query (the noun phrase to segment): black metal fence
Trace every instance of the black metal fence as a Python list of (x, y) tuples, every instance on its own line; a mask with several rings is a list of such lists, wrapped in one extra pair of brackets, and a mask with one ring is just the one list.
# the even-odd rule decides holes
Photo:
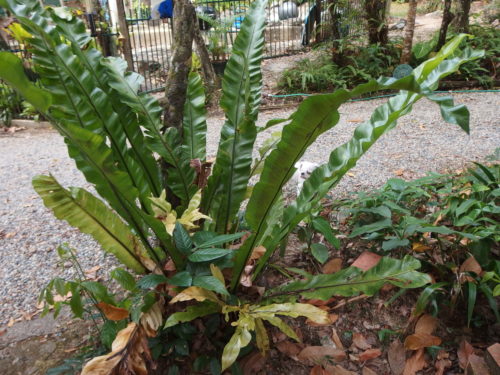
[[(338, 34), (346, 37), (360, 34), (364, 29), (364, 22), (362, 14), (362, 0), (345, 1), (345, 7), (332, 9), (328, 0), (269, 0), (266, 11), (267, 26), (265, 32), (265, 44), (264, 57), (269, 58), (292, 54), (319, 40), (330, 40), (332, 33), (332, 27), (338, 28)], [(162, 13), (140, 2), (132, 2), (136, 4), (133, 8), (126, 8), (128, 29), (132, 49), (131, 54), (134, 70), (144, 76), (143, 91), (156, 91), (164, 88), (171, 57), (173, 37), (171, 13)], [(200, 29), (213, 62), (226, 61), (240, 27), (249, 8), (252, 0), (197, 0), (195, 4)], [(96, 39), (105, 55), (121, 54), (121, 50), (115, 25), (102, 30), (102, 25), (113, 24), (108, 2), (104, 2), (104, 12), (100, 12), (103, 19), (98, 19), (96, 14), (83, 16), (91, 33)], [(15, 39), (11, 38), (8, 43), (11, 50), (26, 53), (23, 48)], [(338, 20), (337, 25), (331, 25), (332, 18)], [(338, 16), (332, 17), (333, 11)]]

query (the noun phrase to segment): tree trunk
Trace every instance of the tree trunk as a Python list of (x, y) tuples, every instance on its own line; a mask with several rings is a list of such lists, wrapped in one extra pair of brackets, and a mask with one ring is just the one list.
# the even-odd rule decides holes
[(457, 32), (462, 33), (469, 33), (469, 17), (471, 2), (471, 0), (456, 0), (456, 16), (453, 23), (454, 28)]
[(315, 4), (316, 6), (316, 18), (317, 20), (315, 30), (315, 43), (317, 43), (321, 42), (323, 38), (322, 35), (323, 34), (321, 29), (323, 25), (322, 24), (322, 16), (321, 18), (322, 10), (322, 1), (320, 0), (316, 0)]
[(173, 18), (173, 27), (174, 31), (172, 48), (173, 52), (172, 61), (170, 66), (166, 84), (164, 120), (164, 128), (173, 127), (177, 128), (182, 138), (182, 128), (183, 112), (186, 95), (188, 80), (188, 76), (191, 69), (191, 65), (194, 28), (197, 23), (192, 22), (195, 16), (195, 9), (189, 0), (176, 0), (175, 5), (175, 14)]
[(341, 37), (339, 29), (339, 25), (340, 21), (337, 7), (338, 5), (338, 0), (329, 0), (329, 9), (331, 21), (331, 31), (332, 35), (331, 35), (333, 43), (332, 46), (332, 62), (338, 65), (342, 65), (342, 58), (340, 50), (340, 41)]
[(134, 69), (132, 50), (129, 31), (126, 19), (126, 14), (124, 5), (123, 0), (117, 0), (116, 2), (117, 8), (119, 28), (122, 40), (123, 52), (129, 70), (133, 71)]
[(454, 15), (451, 11), (451, 6), (452, 0), (444, 0), (444, 4), (443, 15), (442, 23), (440, 28), (439, 37), (435, 50), (436, 52), (440, 50), (444, 45), (446, 43), (446, 39), (448, 27), (450, 23), (454, 17)]
[(196, 45), (197, 54), (200, 60), (202, 68), (202, 72), (207, 91), (208, 97), (219, 87), (219, 80), (214, 70), (210, 57), (210, 55), (207, 49), (200, 29), (198, 26), (198, 20), (195, 14), (194, 25), (194, 41)]
[(368, 29), (368, 38), (370, 44), (380, 44), (385, 45), (388, 41), (388, 27), (386, 22), (387, 0), (364, 0), (364, 6), (367, 19)]
[(408, 64), (410, 61), (415, 27), (415, 23), (417, 7), (417, 0), (409, 0), (409, 8), (407, 18), (406, 28), (405, 33), (401, 58), (400, 63), (403, 64)]

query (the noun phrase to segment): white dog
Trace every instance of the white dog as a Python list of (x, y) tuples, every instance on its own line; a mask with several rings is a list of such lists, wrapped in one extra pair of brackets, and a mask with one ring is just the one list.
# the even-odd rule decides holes
[(300, 161), (295, 164), (295, 168), (297, 168), (297, 169), (293, 177), (294, 181), (298, 182), (297, 183), (297, 195), (299, 195), (302, 189), (304, 182), (312, 173), (319, 165), (316, 163), (304, 161)]

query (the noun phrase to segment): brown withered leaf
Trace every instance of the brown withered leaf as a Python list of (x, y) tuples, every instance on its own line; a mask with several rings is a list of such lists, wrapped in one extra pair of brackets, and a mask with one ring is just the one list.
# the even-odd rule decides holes
[(97, 275), (97, 271), (102, 267), (98, 265), (84, 271), (84, 273), (87, 279), (91, 280), (95, 280)]
[(375, 349), (369, 349), (363, 352), (359, 355), (359, 360), (364, 362), (378, 357), (382, 354), (381, 350), (377, 348), (373, 348)]
[(320, 363), (328, 358), (332, 359), (336, 362), (340, 362), (346, 358), (346, 353), (342, 350), (334, 348), (330, 346), (307, 346), (299, 353), (297, 357), (301, 362), (306, 363), (312, 365)]
[(482, 274), (482, 269), (481, 267), (474, 257), (475, 256), (470, 256), (460, 267), (460, 272), (473, 272), (478, 275)]
[(446, 359), (440, 359), (435, 362), (435, 366), (434, 364), (436, 370), (435, 375), (443, 375), (446, 368), (450, 367), (452, 366), (452, 362), (450, 360)]
[(107, 319), (114, 321), (119, 321), (124, 319), (128, 317), (130, 315), (129, 314), (128, 310), (111, 305), (104, 302), (99, 302), (96, 306), (105, 315)]
[(393, 375), (401, 375), (404, 370), (406, 361), (405, 354), (405, 350), (403, 345), (399, 339), (397, 339), (391, 343), (389, 347), (388, 354), (388, 361)]
[(298, 354), (302, 351), (303, 347), (303, 345), (294, 342), (288, 341), (284, 340), (286, 341), (281, 341), (279, 342), (275, 345), (278, 350), (282, 353), (286, 355), (295, 360), (298, 360)]
[(256, 352), (251, 353), (245, 357), (240, 361), (240, 366), (242, 369), (244, 375), (254, 375), (260, 373), (264, 367), (266, 362), (266, 358), (258, 351), (254, 351)]
[(319, 365), (317, 365), (312, 368), (310, 374), (308, 375), (330, 375), (330, 373), (321, 366)]
[(442, 340), (438, 337), (425, 333), (416, 333), (409, 336), (405, 339), (404, 345), (406, 349), (413, 350), (418, 350), (427, 347), (440, 345)]
[(81, 375), (101, 375), (118, 374), (147, 375), (150, 369), (154, 368), (146, 337), (142, 329), (133, 322), (119, 332), (112, 344), (112, 351), (107, 355), (96, 357), (86, 364), (82, 371)]
[(330, 260), (322, 267), (322, 273), (325, 274), (329, 274), (337, 272), (341, 270), (342, 266), (342, 259), (340, 258), (334, 258)]
[(416, 252), (423, 252), (431, 249), (431, 247), (424, 244), (420, 242), (413, 242), (412, 245), (412, 250)]
[(353, 334), (352, 339), (354, 345), (358, 348), (362, 350), (365, 350), (371, 348), (371, 345), (367, 342), (365, 337), (360, 333), (357, 333), (357, 332)]
[(150, 309), (148, 312), (142, 314), (140, 321), (141, 326), (148, 337), (155, 337), (159, 328), (163, 322), (163, 318), (160, 303), (156, 302)]
[(357, 373), (355, 372), (350, 371), (339, 365), (327, 365), (329, 364), (325, 365), (325, 369), (327, 370), (329, 375), (357, 375)]
[(377, 372), (368, 367), (364, 366), (366, 367), (363, 367), (362, 371), (362, 375), (377, 375)]
[(429, 334), (429, 335), (433, 333), (437, 326), (438, 322), (437, 318), (434, 317), (428, 314), (425, 314), (420, 317), (415, 326), (415, 333), (420, 333)]
[(367, 251), (365, 251), (350, 265), (356, 267), (364, 271), (366, 271), (372, 268), (377, 265), (381, 258), (381, 256), (377, 254)]
[(417, 351), (406, 361), (405, 367), (403, 373), (403, 375), (414, 375), (419, 371), (426, 367), (427, 363), (424, 356), (424, 349), (421, 349)]
[(342, 341), (341, 341), (335, 328), (332, 328), (332, 339), (337, 349), (344, 350), (344, 347)]
[(467, 366), (471, 355), (474, 354), (474, 349), (471, 344), (469, 344), (466, 340), (462, 340), (458, 349), (457, 353), (459, 364), (459, 365), (462, 369), (466, 369)]

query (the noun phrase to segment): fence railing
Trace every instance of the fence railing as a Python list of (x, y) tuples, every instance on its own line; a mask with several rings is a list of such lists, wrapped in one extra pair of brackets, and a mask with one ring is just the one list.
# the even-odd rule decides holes
[[(332, 27), (338, 28), (338, 35), (345, 37), (357, 35), (364, 30), (364, 20), (362, 14), (362, 0), (345, 1), (345, 7), (332, 9), (329, 0), (270, 0), (266, 9), (267, 26), (265, 32), (265, 44), (264, 57), (269, 58), (292, 54), (319, 40), (330, 40), (332, 33)], [(164, 88), (171, 59), (173, 39), (172, 20), (167, 13), (165, 18), (157, 19), (159, 12), (140, 2), (140, 6), (126, 9), (129, 38), (131, 45), (131, 58), (134, 70), (144, 76), (143, 91), (156, 91)], [(252, 0), (197, 0), (195, 4), (199, 26), (209, 52), (214, 63), (227, 61), (233, 43), (249, 8)], [(107, 22), (96, 22), (95, 15), (85, 15), (84, 18), (91, 33), (97, 40), (104, 54), (108, 55), (121, 54), (115, 28), (102, 29), (98, 28)], [(26, 53), (14, 39), (9, 39), (10, 50)], [(332, 18), (338, 20), (338, 25), (332, 25)], [(108, 21), (112, 18), (105, 14), (104, 19)], [(332, 17), (332, 12), (336, 12), (336, 17)]]

